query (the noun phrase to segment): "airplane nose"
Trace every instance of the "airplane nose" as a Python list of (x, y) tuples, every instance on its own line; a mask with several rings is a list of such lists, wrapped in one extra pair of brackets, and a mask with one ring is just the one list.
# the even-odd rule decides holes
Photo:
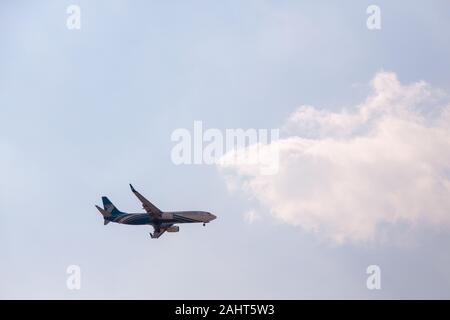
[(209, 216), (210, 214), (210, 221), (215, 220), (217, 217), (214, 215), (210, 213)]

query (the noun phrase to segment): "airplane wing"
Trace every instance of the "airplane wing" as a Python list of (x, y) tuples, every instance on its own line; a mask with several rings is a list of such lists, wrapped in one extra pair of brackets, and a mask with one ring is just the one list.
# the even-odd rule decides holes
[[(143, 206), (143, 209), (150, 215), (155, 218), (160, 218), (162, 213), (162, 211), (160, 210), (155, 206), (148, 200), (138, 192), (134, 189), (134, 187), (130, 184), (131, 189), (132, 191), (141, 202)], [(165, 231), (164, 229), (163, 233)]]

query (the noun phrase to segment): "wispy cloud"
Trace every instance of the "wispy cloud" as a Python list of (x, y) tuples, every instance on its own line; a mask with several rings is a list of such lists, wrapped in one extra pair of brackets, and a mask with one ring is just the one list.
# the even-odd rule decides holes
[(401, 230), (413, 230), (419, 226), (450, 229), (450, 106), (448, 98), (445, 94), (422, 81), (406, 85), (401, 83), (394, 72), (378, 72), (371, 82), (372, 92), (366, 100), (359, 105), (336, 112), (321, 110), (312, 106), (302, 106), (290, 115), (284, 126), (286, 136), (276, 141), (279, 152), (279, 173), (273, 176), (261, 175), (257, 166), (244, 166), (237, 163), (223, 163), (220, 167), (229, 185), (242, 189), (261, 203), (276, 218), (336, 243), (355, 242), (392, 241), (392, 227), (401, 226)]

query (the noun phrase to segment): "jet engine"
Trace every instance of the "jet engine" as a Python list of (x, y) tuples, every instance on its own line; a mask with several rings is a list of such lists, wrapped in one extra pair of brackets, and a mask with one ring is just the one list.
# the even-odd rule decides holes
[(179, 226), (172, 226), (166, 229), (168, 230), (165, 231), (170, 232), (179, 232)]

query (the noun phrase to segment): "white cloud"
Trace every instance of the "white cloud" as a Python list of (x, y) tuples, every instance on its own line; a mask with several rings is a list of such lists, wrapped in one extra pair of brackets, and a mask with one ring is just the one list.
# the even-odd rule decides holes
[(276, 141), (279, 152), (279, 173), (273, 176), (261, 175), (258, 166), (241, 165), (237, 163), (221, 163), (220, 168), (229, 186), (236, 190), (242, 189), (268, 209), (275, 218), (337, 243), (352, 242), (392, 241), (393, 228), (410, 231), (420, 226), (442, 229), (450, 229), (450, 105), (445, 95), (424, 82), (419, 82), (408, 85), (401, 84), (394, 73), (380, 71), (371, 82), (373, 92), (362, 104), (339, 112), (320, 110), (311, 106), (301, 106), (287, 119), (284, 129), (287, 136)]

